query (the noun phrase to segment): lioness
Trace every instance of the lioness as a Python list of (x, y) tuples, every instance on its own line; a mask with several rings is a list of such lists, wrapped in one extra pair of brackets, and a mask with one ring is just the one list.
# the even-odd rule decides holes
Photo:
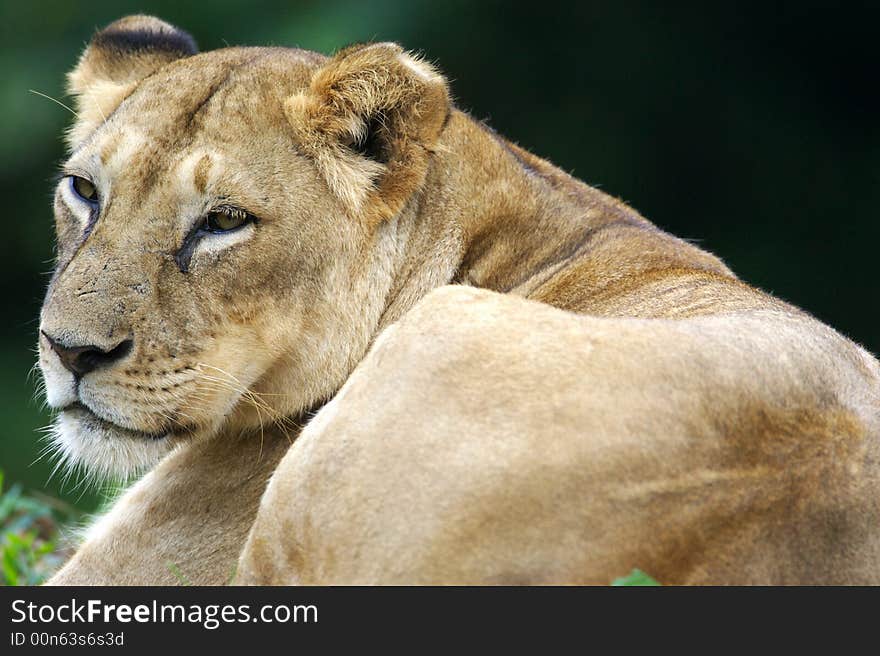
[(79, 113), (68, 135), (71, 152), (55, 195), (59, 257), (41, 314), (39, 349), (49, 404), (58, 411), (54, 441), (62, 460), (98, 475), (130, 476), (151, 468), (88, 532), (80, 549), (51, 582), (57, 584), (226, 583), (285, 583), (606, 583), (637, 565), (665, 583), (874, 583), (880, 581), (880, 364), (866, 351), (801, 311), (743, 283), (718, 258), (654, 227), (633, 210), (505, 140), (452, 105), (446, 81), (432, 66), (389, 43), (352, 46), (330, 57), (288, 48), (228, 48), (198, 55), (191, 36), (155, 18), (133, 15), (96, 33), (68, 79)]

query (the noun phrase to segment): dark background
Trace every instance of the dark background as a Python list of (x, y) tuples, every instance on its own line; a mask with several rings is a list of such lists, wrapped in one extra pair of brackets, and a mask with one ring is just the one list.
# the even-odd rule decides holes
[[(0, 348), (0, 466), (8, 478), (40, 490), (49, 475), (46, 463), (29, 466), (39, 450), (36, 429), (50, 419), (35, 400), (35, 382), (28, 376), (36, 340), (36, 317), (52, 259), (51, 178), (63, 153), (61, 135), (71, 116), (63, 108), (28, 91), (33, 89), (65, 101), (62, 80), (95, 29), (127, 13), (153, 13), (192, 32), (203, 50), (232, 45), (295, 45), (328, 53), (353, 41), (395, 40), (437, 62), (451, 80), (457, 104), (518, 143), (634, 206), (653, 222), (720, 255), (741, 277), (806, 309), (877, 353), (880, 347), (876, 324), (875, 246), (880, 235), (877, 210), (880, 191), (880, 135), (878, 131), (878, 3), (681, 3), (669, 8), (655, 2), (506, 3), (449, 1), (311, 2), (304, 1), (194, 2), (171, 1), (13, 2), (2, 1), (0, 181), (6, 209), (0, 246), (0, 284), (4, 307)], [(95, 498), (87, 494), (78, 503), (90, 508)], [(67, 498), (78, 499), (80, 490), (67, 490)], [(60, 494), (54, 481), (45, 490)]]

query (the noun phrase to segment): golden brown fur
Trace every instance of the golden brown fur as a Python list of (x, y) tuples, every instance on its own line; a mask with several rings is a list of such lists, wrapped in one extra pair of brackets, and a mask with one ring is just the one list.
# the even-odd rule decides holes
[[(40, 345), (50, 404), (65, 409), (59, 422), (58, 447), (72, 461), (97, 472), (131, 473), (166, 458), (103, 517), (55, 583), (143, 583), (168, 581), (168, 554), (181, 553), (183, 574), (203, 583), (223, 583), (239, 553), (238, 583), (604, 583), (638, 565), (665, 582), (876, 582), (880, 576), (877, 361), (862, 349), (796, 309), (740, 282), (719, 259), (658, 229), (624, 205), (508, 142), (451, 105), (446, 82), (436, 70), (390, 43), (350, 47), (331, 57), (282, 48), (231, 48), (194, 56), (189, 36), (155, 19), (135, 16), (98, 33), (70, 77), (81, 115), (71, 133), (70, 174), (92, 178), (103, 200), (93, 222), (61, 186), (56, 200), (60, 258), (41, 316), (45, 334), (108, 351), (131, 339), (126, 356), (72, 381), (44, 337)], [(220, 202), (237, 205), (259, 218), (235, 233), (205, 236), (187, 251), (193, 222)], [(286, 441), (320, 408), (289, 450)], [(240, 505), (227, 486), (243, 480)], [(258, 509), (253, 500), (275, 469)], [(189, 491), (199, 503), (177, 503)]]
[(228, 435), (227, 439), (215, 440), (177, 451), (169, 456), (132, 486), (115, 505), (112, 512), (93, 523), (84, 533), (84, 542), (94, 547), (80, 549), (51, 582), (58, 585), (108, 583), (119, 585), (220, 585), (228, 583), (235, 574), (237, 558), (254, 516), (267, 479), (289, 446), (286, 439), (254, 440), (247, 436)]
[[(304, 431), (274, 473), (239, 566), (239, 582), (264, 584), (363, 583), (605, 583), (638, 565), (665, 583), (877, 583), (880, 554), (877, 459), (876, 366), (829, 329), (809, 325), (811, 320), (794, 313), (748, 312), (735, 317), (705, 316), (680, 321), (574, 316), (540, 304), (470, 288), (449, 287), (433, 292), (380, 340), (335, 398)], [(874, 388), (851, 383), (863, 380), (870, 363)], [(802, 358), (803, 348), (815, 349), (816, 358)]]

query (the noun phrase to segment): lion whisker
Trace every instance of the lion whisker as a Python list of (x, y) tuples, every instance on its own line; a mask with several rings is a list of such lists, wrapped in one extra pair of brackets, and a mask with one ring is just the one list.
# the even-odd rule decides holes
[(70, 112), (73, 116), (79, 118), (79, 114), (69, 106), (57, 99), (44, 93), (32, 89), (27, 90), (33, 94), (42, 97), (51, 101), (64, 108)]

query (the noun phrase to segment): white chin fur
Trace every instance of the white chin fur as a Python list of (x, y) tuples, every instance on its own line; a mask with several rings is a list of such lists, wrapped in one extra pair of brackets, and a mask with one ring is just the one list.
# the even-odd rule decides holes
[(152, 467), (173, 448), (172, 440), (165, 438), (157, 439), (127, 434), (123, 429), (117, 430), (88, 419), (87, 415), (77, 412), (62, 412), (56, 419), (50, 435), (52, 449), (58, 460), (56, 468), (81, 469), (88, 478), (101, 479), (129, 479)]

